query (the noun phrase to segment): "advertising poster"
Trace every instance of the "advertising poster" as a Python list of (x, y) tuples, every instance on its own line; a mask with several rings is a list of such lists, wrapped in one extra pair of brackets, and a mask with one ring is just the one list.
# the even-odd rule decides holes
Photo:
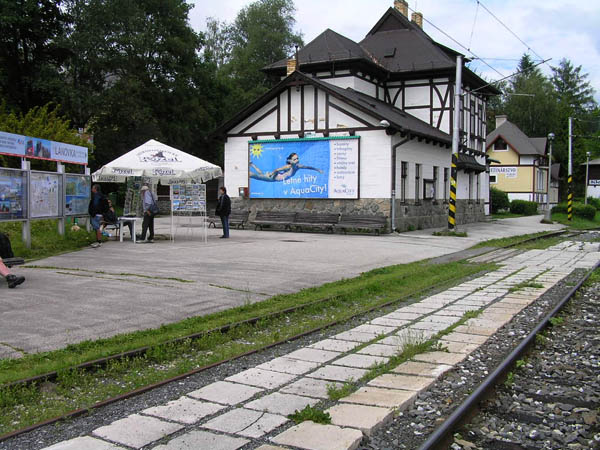
[(171, 185), (172, 201), (172, 209), (174, 213), (201, 213), (206, 212), (206, 186), (203, 184), (188, 184), (184, 185), (180, 184)]
[(249, 146), (249, 198), (328, 199), (358, 198), (359, 150), (358, 152), (359, 137), (353, 138), (318, 138), (263, 141), (250, 141)]
[(46, 159), (76, 164), (87, 164), (88, 160), (88, 148), (81, 146), (52, 141), (44, 139), (13, 134), (0, 131), (0, 154), (39, 159)]
[(16, 170), (12, 170), (0, 169), (0, 220), (10, 220), (26, 218), (26, 206), (25, 172)]
[(0, 153), (17, 156), (25, 156), (25, 143), (26, 137), (24, 136), (3, 132), (0, 131)]
[(83, 175), (71, 175), (67, 174), (65, 184), (66, 182), (65, 215), (87, 215), (91, 192), (90, 189), (90, 177)]
[(55, 217), (59, 216), (59, 209), (61, 193), (60, 184), (60, 175), (45, 173), (31, 172), (30, 177), (31, 201), (31, 218), (50, 217)]

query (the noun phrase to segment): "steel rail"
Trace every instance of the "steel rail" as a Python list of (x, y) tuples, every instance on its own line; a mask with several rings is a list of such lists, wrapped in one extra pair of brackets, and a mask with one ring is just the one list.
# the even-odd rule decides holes
[(477, 410), (480, 402), (505, 378), (505, 374), (509, 372), (518, 360), (535, 341), (537, 334), (544, 330), (550, 321), (565, 305), (581, 287), (600, 265), (600, 261), (590, 270), (586, 274), (557, 304), (519, 344), (477, 388), (462, 404), (458, 406), (443, 424), (435, 430), (419, 448), (421, 450), (447, 449), (452, 442), (454, 433)]

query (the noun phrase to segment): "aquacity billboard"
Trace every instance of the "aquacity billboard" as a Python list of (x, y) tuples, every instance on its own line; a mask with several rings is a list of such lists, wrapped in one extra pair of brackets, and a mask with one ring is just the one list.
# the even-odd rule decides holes
[(51, 160), (69, 163), (86, 165), (88, 162), (88, 151), (87, 147), (79, 146), (32, 137), (14, 134), (0, 131), (0, 154), (30, 158)]
[(286, 199), (357, 199), (359, 195), (359, 137), (344, 137), (291, 139), (265, 140), (249, 141), (249, 198)]

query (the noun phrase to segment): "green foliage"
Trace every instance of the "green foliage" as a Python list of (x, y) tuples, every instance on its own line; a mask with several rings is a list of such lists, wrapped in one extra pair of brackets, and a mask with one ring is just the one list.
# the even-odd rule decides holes
[(510, 212), (516, 214), (529, 215), (533, 215), (537, 214), (538, 203), (534, 202), (522, 200), (513, 200), (510, 204)]
[[(593, 222), (597, 211), (596, 207), (591, 204), (586, 205), (575, 201), (572, 205), (572, 211), (573, 215)], [(552, 214), (567, 214), (568, 210), (568, 203), (560, 203), (551, 209)]]
[(560, 325), (564, 323), (564, 318), (562, 317), (551, 317), (549, 320), (549, 321), (552, 326), (556, 326)]
[(339, 387), (334, 384), (327, 384), (327, 394), (329, 399), (333, 401), (337, 401), (342, 398), (346, 397), (356, 391), (358, 388), (357, 384), (353, 380), (347, 381)]
[(490, 190), (490, 198), (492, 213), (496, 213), (502, 210), (508, 210), (510, 207), (510, 201), (507, 193), (499, 189), (492, 187)]
[(312, 421), (316, 423), (323, 424), (331, 424), (331, 418), (330, 414), (308, 404), (304, 409), (300, 411), (296, 410), (293, 414), (288, 415), (288, 418), (292, 420), (297, 423), (300, 423), (304, 421)]

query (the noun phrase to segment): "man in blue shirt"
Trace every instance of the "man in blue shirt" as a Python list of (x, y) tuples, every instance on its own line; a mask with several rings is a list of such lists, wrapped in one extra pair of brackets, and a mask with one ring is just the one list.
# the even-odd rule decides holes
[[(141, 189), (142, 204), (143, 212), (143, 217), (141, 239), (140, 243), (154, 243), (154, 218), (158, 210), (155, 197), (154, 196), (147, 185), (143, 185)], [(149, 231), (148, 239), (146, 241), (146, 232)]]

